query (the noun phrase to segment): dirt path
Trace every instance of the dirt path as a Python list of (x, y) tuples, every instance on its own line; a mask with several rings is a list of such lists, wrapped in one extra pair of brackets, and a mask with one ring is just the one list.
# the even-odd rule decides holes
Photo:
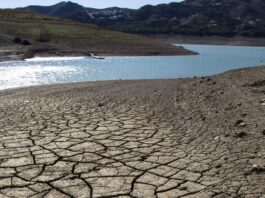
[(214, 77), (173, 80), (97, 82), (27, 88), (0, 92), (0, 197), (122, 197), (173, 198), (178, 197), (195, 198), (214, 197), (218, 198), (233, 197), (265, 198), (265, 192), (265, 83), (265, 67), (228, 72)]

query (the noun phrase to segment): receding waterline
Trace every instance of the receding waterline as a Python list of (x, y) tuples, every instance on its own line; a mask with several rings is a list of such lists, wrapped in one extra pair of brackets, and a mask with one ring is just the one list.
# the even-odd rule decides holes
[(234, 69), (255, 66), (264, 65), (265, 61), (265, 47), (239, 47), (231, 46), (197, 45), (183, 45), (184, 47), (200, 53), (200, 55), (190, 56), (156, 56), (124, 57), (120, 56), (112, 57), (107, 57), (103, 60), (81, 57), (61, 57), (39, 58), (29, 59), (25, 61), (15, 62), (6, 62), (0, 63), (0, 90), (4, 89), (28, 86), (52, 84), (57, 83), (79, 82), (86, 81), (109, 80), (160, 79), (170, 79), (187, 77), (211, 75)]
[(88, 58), (84, 56), (74, 57), (59, 57), (53, 56), (55, 57), (37, 57), (26, 59), (25, 60), (25, 61), (30, 62), (39, 62), (46, 61), (44, 62), (51, 61), (71, 61), (84, 59)]

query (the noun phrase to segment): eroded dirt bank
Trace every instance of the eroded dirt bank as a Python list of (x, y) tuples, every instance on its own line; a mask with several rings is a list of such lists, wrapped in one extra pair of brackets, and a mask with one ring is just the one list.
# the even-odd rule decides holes
[(172, 80), (95, 82), (27, 88), (0, 92), (0, 197), (155, 197), (167, 198), (184, 197), (188, 198), (207, 197), (223, 198), (228, 197), (264, 197), (265, 193), (265, 90), (265, 67), (227, 72), (214, 77)]

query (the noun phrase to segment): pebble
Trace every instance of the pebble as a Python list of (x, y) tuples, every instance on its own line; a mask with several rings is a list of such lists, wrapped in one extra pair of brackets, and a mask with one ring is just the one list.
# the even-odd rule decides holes
[(241, 138), (248, 136), (247, 135), (247, 133), (245, 132), (239, 132), (238, 134), (237, 132), (235, 136)]
[(265, 167), (262, 167), (256, 164), (255, 163), (252, 167), (252, 171), (258, 173), (264, 173), (265, 171)]
[(221, 138), (218, 136), (213, 139), (216, 141), (217, 141)]
[(246, 117), (247, 116), (247, 112), (246, 114), (245, 112), (241, 114), (241, 116)]
[(190, 117), (186, 117), (185, 120), (192, 120), (192, 117), (188, 116)]
[(178, 188), (181, 190), (187, 190), (187, 187), (186, 186), (182, 186)]
[(260, 102), (261, 105), (264, 106), (265, 106), (265, 99), (262, 99)]
[(218, 169), (222, 167), (222, 165), (220, 164), (219, 164), (214, 167)]
[(245, 124), (243, 120), (238, 120), (235, 122), (235, 126), (240, 127), (245, 127), (246, 126), (246, 122)]

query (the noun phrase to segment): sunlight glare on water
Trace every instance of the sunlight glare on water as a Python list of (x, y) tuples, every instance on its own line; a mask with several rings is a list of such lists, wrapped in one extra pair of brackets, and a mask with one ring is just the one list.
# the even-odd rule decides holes
[(29, 59), (24, 59), (29, 62), (33, 62), (48, 61), (68, 61), (79, 60), (87, 58), (85, 57), (36, 57)]
[(4, 89), (17, 87), (30, 86), (44, 84), (48, 84), (52, 82), (57, 82), (57, 76), (58, 74), (63, 75), (68, 75), (76, 71), (76, 69), (72, 67), (68, 66), (63, 67), (53, 66), (45, 66), (39, 65), (29, 66), (25, 66), (21, 65), (23, 66), (14, 66), (0, 67), (0, 89)]
[(156, 79), (171, 79), (187, 77), (213, 75), (233, 69), (254, 66), (264, 65), (265, 61), (265, 47), (243, 47), (225, 46), (203, 45), (183, 45), (184, 47), (200, 53), (200, 55), (192, 56), (149, 56), (127, 57), (122, 56), (108, 57), (104, 60), (100, 60), (87, 57), (59, 57), (37, 58), (29, 59), (25, 61), (11, 62), (6, 62), (0, 63), (0, 90), (19, 87), (60, 83), (89, 81), (106, 80), (111, 80)]

